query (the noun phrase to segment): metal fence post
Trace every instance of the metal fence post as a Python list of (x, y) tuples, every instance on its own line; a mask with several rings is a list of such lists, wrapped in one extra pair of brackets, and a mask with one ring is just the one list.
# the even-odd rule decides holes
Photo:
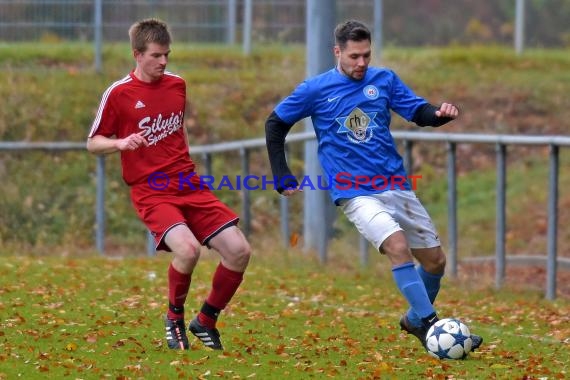
[(506, 255), (505, 251), (506, 219), (506, 146), (499, 142), (496, 146), (497, 162), (496, 203), (496, 255), (495, 259), (496, 263), (495, 274), (495, 279), (496, 287), (501, 288), (505, 277), (505, 269)]
[(253, 7), (253, 0), (245, 0), (243, 11), (244, 9), (243, 20), (243, 51), (244, 55), (250, 55), (252, 49), (251, 44), (252, 46), (252, 29)]
[(559, 162), (559, 147), (555, 145), (551, 145), (550, 155), (549, 184), (548, 216), (547, 249), (547, 276), (546, 299), (553, 300), (556, 296), (557, 259), (557, 234), (558, 212), (558, 184)]
[(413, 158), (412, 154), (414, 142), (410, 140), (406, 139), (403, 141), (404, 149), (404, 165), (406, 172), (408, 176), (411, 176), (413, 172)]
[[(251, 209), (250, 192), (247, 186), (242, 186), (242, 206), (243, 226), (243, 230), (246, 237), (250, 235), (251, 229)], [(242, 179), (246, 180), (245, 179), (249, 174), (249, 150), (244, 148), (243, 147), (240, 151), (242, 167)]]
[(373, 39), (375, 55), (377, 60), (376, 64), (379, 65), (381, 61), (382, 54), (383, 40), (382, 36), (383, 20), (383, 0), (374, 0), (373, 15)]
[(98, 73), (102, 72), (102, 18), (102, 0), (95, 0), (94, 5), (94, 34), (95, 56), (95, 69)]
[(289, 213), (288, 206), (288, 198), (285, 196), (280, 196), (279, 200), (280, 204), (280, 219), (281, 231), (283, 246), (287, 249), (290, 245), (290, 236), (291, 236), (288, 217)]
[(96, 226), (95, 233), (96, 249), (102, 254), (104, 254), (105, 226), (105, 155), (98, 155), (96, 161)]
[(146, 233), (147, 239), (146, 244), (147, 256), (156, 256), (155, 240), (150, 230), (147, 230), (147, 235)]
[[(335, 63), (334, 57), (331, 53), (334, 43), (331, 33), (336, 23), (336, 5), (329, 2), (313, 0), (305, 1), (306, 9), (306, 50), (307, 54), (306, 71), (307, 77), (311, 77), (330, 69)], [(328, 243), (334, 220), (333, 211), (336, 207), (331, 204), (330, 199), (324, 189), (314, 191), (305, 191), (303, 195), (305, 204), (304, 213), (304, 243), (306, 249), (316, 249), (321, 263), (325, 263), (327, 259)], [(323, 175), (318, 156), (318, 145), (316, 140), (305, 142), (305, 174), (314, 180)], [(310, 118), (306, 118), (304, 123), (306, 132), (313, 131), (313, 125)]]
[(523, 52), (524, 47), (525, 11), (525, 0), (516, 0), (515, 13), (515, 37), (514, 41), (516, 54), (519, 55)]
[(233, 46), (236, 42), (236, 27), (237, 21), (236, 23), (237, 16), (236, 18), (237, 10), (237, 0), (227, 0), (227, 30), (226, 43)]
[(206, 176), (207, 175), (211, 175), (212, 173), (212, 159), (211, 154), (207, 153), (203, 153), (202, 156), (203, 164)]
[[(280, 221), (282, 240), (284, 248), (288, 248), (291, 244), (290, 243), (290, 236), (291, 236), (289, 220), (289, 201), (288, 197), (284, 196), (280, 196), (279, 200), (280, 206)], [(288, 145), (285, 145), (285, 153), (288, 160)], [(274, 185), (275, 189), (277, 189), (278, 185), (276, 182)]]
[(457, 277), (457, 264), (458, 260), (457, 243), (457, 186), (456, 163), (456, 144), (452, 142), (448, 142), (447, 146), (448, 154), (447, 168), (448, 180), (448, 229), (449, 249), (448, 247), (449, 255), (449, 264), (450, 272), (453, 277)]
[(369, 255), (368, 246), (369, 242), (368, 241), (364, 236), (360, 235), (359, 236), (359, 243), (360, 261), (362, 266), (367, 266), (369, 262)]

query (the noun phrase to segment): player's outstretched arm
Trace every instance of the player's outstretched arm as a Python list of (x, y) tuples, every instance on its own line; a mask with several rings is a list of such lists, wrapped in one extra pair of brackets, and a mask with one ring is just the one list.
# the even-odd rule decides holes
[(273, 111), (266, 121), (265, 126), (266, 140), (266, 144), (273, 176), (278, 183), (275, 190), (286, 196), (291, 195), (299, 191), (298, 186), (298, 182), (291, 172), (286, 160), (285, 149), (285, 137), (293, 126), (286, 123)]
[(417, 109), (412, 120), (413, 122), (422, 127), (429, 126), (434, 127), (438, 127), (447, 123), (453, 120), (459, 116), (459, 111), (457, 107), (450, 103), (442, 103), (439, 107), (426, 103)]
[(109, 138), (101, 135), (96, 135), (87, 139), (87, 150), (94, 154), (107, 154), (117, 152), (117, 151), (134, 150), (148, 145), (147, 139), (143, 138), (142, 133), (134, 133), (122, 139)]

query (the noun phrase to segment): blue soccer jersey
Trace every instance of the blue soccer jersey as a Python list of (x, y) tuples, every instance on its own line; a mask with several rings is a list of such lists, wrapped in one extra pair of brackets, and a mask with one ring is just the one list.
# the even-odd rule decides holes
[[(402, 157), (398, 152), (389, 128), (391, 120), (391, 110), (410, 122), (419, 107), (428, 102), (424, 99), (415, 95), (392, 70), (381, 68), (369, 67), (364, 78), (359, 81), (351, 79), (339, 72), (336, 68), (302, 82), (290, 95), (277, 105), (275, 112), (286, 123), (293, 124), (307, 117), (311, 118), (319, 144), (318, 155), (332, 199), (336, 204), (340, 200), (390, 190), (410, 190), (410, 185), (407, 180)], [(310, 179), (314, 185), (318, 179)]]

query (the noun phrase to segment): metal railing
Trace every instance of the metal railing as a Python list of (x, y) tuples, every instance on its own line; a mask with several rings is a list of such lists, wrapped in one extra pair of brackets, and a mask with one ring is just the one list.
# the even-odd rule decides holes
[[(504, 282), (507, 258), (528, 263), (546, 262), (546, 299), (556, 298), (556, 276), (558, 265), (570, 268), (570, 259), (557, 257), (557, 237), (558, 209), (559, 151), (561, 147), (570, 147), (570, 137), (562, 136), (534, 136), (417, 132), (393, 131), (392, 134), (395, 139), (403, 142), (405, 167), (410, 176), (413, 172), (412, 152), (415, 141), (445, 143), (447, 147), (447, 173), (448, 191), (447, 195), (448, 217), (448, 256), (449, 268), (452, 276), (457, 275), (458, 256), (457, 247), (458, 238), (457, 225), (457, 191), (456, 150), (458, 144), (493, 144), (496, 149), (496, 225), (495, 276), (496, 287), (500, 288)], [(506, 257), (506, 200), (507, 146), (523, 145), (546, 146), (550, 147), (549, 166), (547, 240), (547, 256), (522, 256)], [(250, 174), (249, 170), (250, 166), (249, 157), (252, 150), (265, 149), (265, 137), (246, 140), (191, 147), (192, 157), (201, 157), (208, 175), (212, 172), (212, 155), (235, 151), (240, 152), (242, 178)], [(96, 221), (95, 244), (98, 251), (103, 254), (105, 249), (105, 156), (97, 156), (96, 173)], [(85, 150), (85, 144), (72, 142), (0, 142), (0, 151), (24, 151), (37, 150), (56, 151)], [(251, 231), (251, 189), (243, 188), (241, 194), (241, 213), (242, 227), (246, 236)], [(289, 223), (288, 200), (285, 196), (280, 198), (280, 216), (281, 232), (284, 246), (289, 244)], [(288, 135), (287, 144), (315, 139), (313, 131)], [(360, 245), (360, 259), (362, 264), (368, 264), (368, 244), (361, 236)], [(147, 242), (147, 251), (150, 256), (154, 254), (153, 240), (149, 238)], [(486, 260), (493, 257), (479, 257), (471, 259), (477, 261)]]
[[(557, 257), (558, 190), (559, 164), (559, 147), (570, 147), (570, 137), (562, 136), (533, 136), (460, 134), (409, 132), (393, 132), (394, 138), (404, 140), (406, 149), (405, 154), (407, 169), (411, 174), (411, 153), (413, 141), (434, 141), (447, 143), (448, 208), (449, 258), (449, 265), (452, 275), (457, 275), (457, 201), (456, 148), (458, 143), (469, 143), (494, 144), (496, 149), (497, 168), (496, 181), (496, 239), (495, 262), (495, 284), (499, 289), (504, 281), (506, 269), (506, 161), (508, 145), (525, 145), (550, 146), (548, 199), (547, 246), (546, 265), (547, 269), (546, 284), (546, 299), (552, 299), (556, 298), (556, 276), (558, 262), (570, 267), (570, 260)], [(535, 262), (542, 258), (539, 256), (512, 257), (511, 260), (521, 259), (527, 262)]]

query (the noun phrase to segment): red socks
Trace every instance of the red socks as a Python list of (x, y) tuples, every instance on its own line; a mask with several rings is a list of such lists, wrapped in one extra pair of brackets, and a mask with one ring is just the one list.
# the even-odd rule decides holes
[[(198, 315), (199, 321), (203, 326), (214, 329), (220, 312), (223, 310), (232, 298), (243, 280), (243, 272), (236, 272), (226, 268), (220, 262), (213, 276), (212, 284), (212, 288)], [(168, 271), (168, 280), (169, 290), (168, 297), (169, 301), (168, 318), (173, 320), (184, 319), (184, 304), (186, 300), (191, 281), (191, 275), (180, 273), (170, 264)]]
[(225, 267), (220, 263), (215, 272), (213, 278), (211, 291), (204, 304), (198, 316), (199, 323), (208, 328), (215, 328), (217, 318), (221, 310), (223, 310), (232, 298), (237, 290), (243, 279), (243, 272), (235, 272)]
[(184, 306), (190, 285), (191, 281), (191, 274), (185, 274), (178, 272), (171, 263), (168, 269), (168, 282), (169, 288), (168, 292), (169, 306), (167, 317), (172, 320), (183, 319), (184, 317)]

